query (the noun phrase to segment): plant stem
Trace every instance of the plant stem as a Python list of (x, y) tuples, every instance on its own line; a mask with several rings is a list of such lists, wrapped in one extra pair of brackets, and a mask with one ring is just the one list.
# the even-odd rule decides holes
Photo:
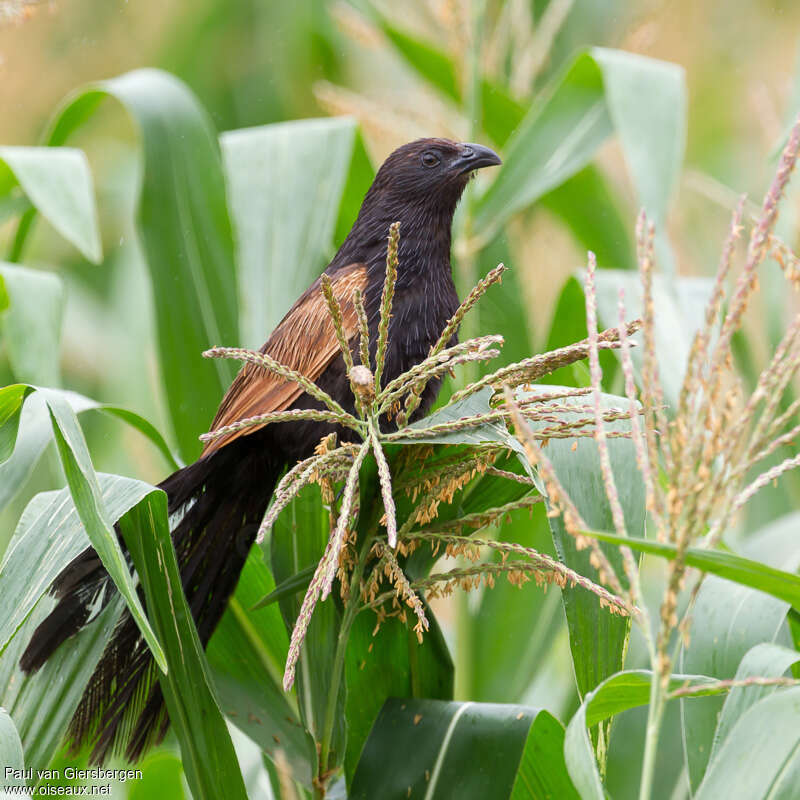
[(325, 797), (325, 786), (329, 770), (328, 764), (337, 708), (338, 697), (344, 671), (346, 650), (352, 624), (359, 610), (359, 590), (365, 564), (374, 538), (366, 535), (359, 556), (359, 560), (352, 573), (348, 598), (338, 636), (324, 718), (322, 736), (320, 744), (317, 779), (314, 783), (314, 799), (321, 799)]
[(652, 672), (649, 707), (645, 738), (645, 745), (640, 789), (639, 800), (651, 800), (659, 738), (666, 703), (665, 690), (660, 671), (654, 668)]

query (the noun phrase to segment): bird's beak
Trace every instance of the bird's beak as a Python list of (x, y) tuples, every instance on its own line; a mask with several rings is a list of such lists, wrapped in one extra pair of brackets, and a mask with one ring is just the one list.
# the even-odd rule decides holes
[(451, 164), (451, 169), (458, 175), (485, 167), (498, 165), (502, 164), (500, 157), (490, 148), (474, 143), (462, 143), (460, 146), (461, 152), (456, 156)]

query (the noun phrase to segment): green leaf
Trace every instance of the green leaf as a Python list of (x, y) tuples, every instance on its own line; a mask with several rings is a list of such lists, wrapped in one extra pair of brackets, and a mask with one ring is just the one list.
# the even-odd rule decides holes
[(619, 210), (619, 203), (609, 183), (598, 168), (590, 164), (540, 198), (541, 205), (560, 218), (572, 232), (581, 248), (595, 252), (599, 267), (632, 270), (635, 266), (634, 254), (629, 230), (630, 225)]
[(592, 55), (602, 71), (607, 106), (640, 202), (651, 220), (660, 228), (665, 222), (669, 203), (683, 162), (686, 134), (687, 97), (684, 71), (681, 66), (651, 59), (633, 53), (603, 48), (592, 48)]
[(430, 83), (451, 99), (459, 101), (461, 97), (461, 91), (460, 82), (453, 62), (447, 55), (432, 45), (399, 29), (383, 18), (381, 24), (382, 29), (392, 43), (414, 69)]
[(143, 164), (141, 189), (136, 214), (137, 228), (152, 283), (161, 370), (171, 418), (183, 460), (192, 461), (200, 452), (199, 434), (205, 431), (221, 397), (234, 375), (234, 367), (224, 360), (205, 361), (200, 353), (214, 344), (236, 345), (238, 341), (238, 310), (233, 235), (227, 207), (219, 147), (209, 118), (185, 85), (167, 73), (145, 68), (83, 89), (60, 110), (49, 137), (49, 144), (59, 144), (94, 111), (104, 97), (114, 97), (126, 108), (140, 132)]
[(63, 469), (79, 516), (85, 528), (91, 543), (120, 593), (124, 598), (133, 617), (160, 668), (167, 669), (164, 653), (143, 609), (118, 540), (107, 513), (85, 441), (76, 416), (69, 404), (62, 395), (51, 390), (42, 389), (50, 414), (54, 436)]
[(250, 610), (255, 601), (274, 587), (274, 581), (263, 560), (260, 548), (254, 547), (249, 555), (235, 592), (207, 648), (207, 656), (222, 710), (237, 727), (247, 734), (272, 760), (281, 750), (294, 779), (310, 788), (316, 758), (313, 743), (301, 724), (295, 698), (284, 693), (282, 687), (282, 674), (288, 648), (288, 637), (277, 606), (257, 611)]
[(505, 147), (504, 163), (489, 189), (476, 205), (474, 224), (476, 234), (488, 238), (514, 214), (560, 184), (588, 163), (599, 146), (612, 133), (612, 123), (604, 100), (602, 74), (597, 64), (589, 53), (581, 53), (544, 99), (535, 103)]
[[(22, 745), (14, 722), (6, 710), (0, 706), (0, 763), (3, 769), (3, 788), (18, 787), (26, 787), (26, 781), (23, 777), (15, 772), (24, 770), (25, 765)], [(7, 796), (4, 790), (3, 797), (11, 797), (10, 792)], [(26, 795), (18, 795), (13, 796), (28, 796)]]
[(182, 587), (180, 574), (171, 539), (168, 521), (166, 494), (155, 490), (120, 519), (120, 527), (142, 584), (151, 618), (165, 649), (168, 672), (163, 666), (160, 679), (171, 723), (180, 743), (183, 765), (194, 798), (241, 798), (245, 800), (247, 796), (235, 752), (213, 688), (208, 665)]
[(57, 385), (59, 381), (59, 362), (61, 325), (64, 302), (64, 288), (61, 280), (53, 273), (0, 263), (0, 277), (4, 280), (10, 306), (0, 317), (0, 332), (13, 374), (17, 380), (46, 385)]
[(770, 694), (751, 707), (737, 722), (726, 739), (695, 795), (696, 800), (715, 800), (722, 797), (732, 800), (758, 800), (763, 797), (772, 800), (790, 800), (797, 796), (797, 787), (800, 780), (800, 687)]
[(19, 185), (32, 204), (53, 226), (65, 239), (71, 243), (90, 261), (98, 264), (102, 259), (102, 251), (92, 177), (85, 154), (79, 149), (60, 147), (14, 147), (2, 146), (0, 150), (0, 184), (6, 190), (15, 184)]
[[(800, 576), (772, 568), (765, 564), (726, 552), (696, 548), (687, 548), (685, 559), (687, 565), (715, 575), (746, 587), (756, 589), (784, 601), (796, 608), (800, 608)], [(591, 530), (586, 534), (601, 541), (617, 545), (626, 544), (633, 550), (672, 560), (676, 557), (676, 546), (669, 543), (663, 543), (632, 537), (627, 538), (608, 533)]]
[(0, 388), (0, 465), (12, 456), (17, 440), (23, 403), (32, 389), (24, 384), (16, 384)]
[[(649, 703), (652, 672), (648, 670), (631, 670), (617, 673), (608, 678), (587, 694), (567, 726), (564, 748), (567, 768), (583, 800), (604, 800), (605, 794), (587, 729), (625, 710)], [(669, 689), (675, 689), (687, 685), (698, 686), (709, 685), (709, 692), (720, 692), (713, 679), (702, 675), (671, 675)]]
[(302, 120), (234, 131), (222, 134), (220, 141), (238, 247), (241, 320), (241, 340), (246, 347), (259, 347), (298, 297), (320, 273), (327, 262), (333, 233), (354, 147), (356, 121), (348, 118)]
[[(4, 652), (9, 643), (62, 569), (68, 563), (90, 544), (85, 530), (67, 489), (36, 495), (23, 512), (0, 566), (0, 656)], [(110, 520), (115, 521), (144, 498), (151, 489), (148, 484), (118, 476), (98, 474), (98, 483)]]
[[(629, 619), (613, 615), (600, 606), (596, 597), (578, 587), (565, 587), (562, 592), (570, 637), (570, 643), (578, 690), (582, 696), (622, 668), (630, 625)], [(561, 483), (588, 524), (602, 528), (613, 527), (611, 511), (606, 495), (596, 444), (591, 438), (553, 440), (548, 445), (547, 454)], [(644, 532), (645, 513), (643, 484), (637, 467), (634, 445), (628, 438), (608, 439), (609, 454), (628, 534)], [(574, 570), (597, 581), (599, 575), (590, 562), (590, 551), (577, 549), (574, 537), (566, 533), (561, 516), (549, 518), (555, 546), (561, 560)], [(620, 579), (624, 581), (621, 555), (618, 548), (603, 548)], [(624, 398), (603, 394), (602, 407), (627, 408), (628, 401)], [(607, 431), (630, 429), (628, 419), (605, 424)], [(564, 421), (581, 415), (563, 414)]]
[[(451, 57), (434, 45), (396, 27), (384, 17), (379, 17), (379, 24), (389, 40), (404, 59), (421, 77), (451, 100), (462, 102), (463, 94), (458, 71)], [(495, 143), (503, 144), (524, 117), (525, 108), (518, 102), (501, 86), (481, 78), (480, 83), (482, 119), (474, 121), (481, 124)]]
[(387, 800), (433, 800), (457, 797), (461, 800), (510, 797), (514, 786), (531, 726), (537, 715), (537, 711), (527, 706), (445, 702), (433, 700), (392, 698), (385, 702), (366, 743), (351, 787), (350, 800), (371, 800), (378, 797)]
[[(662, 224), (683, 158), (686, 122), (686, 93), (684, 76), (680, 67), (620, 51), (594, 48), (578, 55), (560, 78), (532, 107), (506, 146), (504, 164), (493, 184), (477, 204), (475, 220), (475, 234), (488, 238), (514, 213), (529, 205), (576, 173), (591, 160), (602, 142), (614, 131), (619, 136), (626, 162), (639, 198)], [(659, 246), (659, 254), (670, 259), (667, 246)]]
[[(315, 742), (321, 742), (341, 617), (333, 592), (326, 600), (316, 604), (301, 650), (296, 672), (297, 700), (302, 721)], [(310, 566), (316, 566), (324, 551), (330, 532), (328, 512), (322, 506), (318, 488), (314, 485), (302, 491), (279, 516), (272, 530), (270, 549), (272, 572), (276, 582), (280, 583)], [(343, 680), (337, 698), (336, 722), (331, 745), (332, 763), (339, 764), (343, 760), (346, 736), (344, 715), (345, 689)], [(288, 596), (278, 602), (288, 635), (293, 630), (303, 597)]]
[[(0, 388), (0, 509), (6, 504), (27, 481), (52, 437), (52, 427), (43, 394), (35, 393), (29, 398), (32, 387), (21, 384)], [(78, 415), (88, 410), (97, 410), (123, 420), (144, 434), (160, 451), (171, 468), (177, 469), (179, 464), (161, 435), (152, 424), (134, 412), (114, 406), (101, 404), (75, 392), (50, 389), (50, 393), (58, 393)], [(14, 398), (21, 392), (25, 395), (24, 405), (11, 410), (15, 402)], [(10, 415), (4, 421), (4, 406)]]
[(251, 610), (255, 611), (277, 602), (282, 599), (302, 592), (304, 594), (316, 569), (312, 564), (281, 582), (281, 584), (265, 595), (253, 606)]
[[(753, 677), (779, 678), (792, 666), (800, 660), (800, 655), (797, 651), (768, 642), (753, 646), (743, 657), (734, 676), (737, 681)], [(716, 729), (710, 763), (713, 763), (731, 730), (738, 720), (751, 707), (765, 697), (777, 691), (777, 686), (763, 686), (755, 685), (748, 687), (734, 687), (725, 699)]]
[[(695, 332), (704, 324), (705, 309), (713, 288), (713, 280), (708, 278), (668, 278), (663, 275), (653, 275), (653, 302), (658, 311), (655, 317), (655, 343), (659, 374), (666, 402), (674, 409), (677, 404)], [(598, 315), (604, 327), (616, 327), (619, 323), (618, 303), (620, 290), (624, 291), (626, 316), (630, 320), (643, 315), (641, 279), (638, 272), (606, 269), (596, 273)], [(633, 364), (636, 370), (641, 370), (643, 347), (631, 350)], [(583, 287), (585, 273), (581, 270), (578, 274)]]
[(545, 710), (539, 710), (530, 729), (510, 800), (579, 800), (579, 796), (569, 776), (564, 757), (564, 727), (558, 720)]
[[(55, 605), (55, 600), (45, 594), (50, 584), (66, 563), (91, 544), (67, 489), (35, 495), (23, 513), (0, 569), (0, 702), (9, 708), (18, 724), (28, 764), (48, 765), (55, 753), (124, 606), (124, 601), (118, 595), (97, 618), (56, 652), (36, 675), (26, 677), (18, 668), (19, 659), (36, 627)], [(98, 481), (110, 520), (115, 521), (153, 490), (148, 484), (120, 476), (99, 474)]]
[[(681, 656), (681, 669), (711, 675), (719, 679), (730, 679), (734, 677), (742, 659), (752, 647), (762, 642), (774, 641), (784, 625), (788, 603), (749, 588), (708, 576), (700, 589), (693, 613), (693, 623), (690, 631), (691, 645)], [(702, 779), (711, 753), (719, 716), (724, 701), (715, 698), (692, 702), (681, 700), (684, 749), (690, 784), (695, 790)], [(715, 552), (710, 555), (737, 557)], [(749, 562), (757, 568), (762, 565)]]
[(420, 698), (451, 700), (453, 696), (454, 672), (452, 660), (439, 625), (431, 611), (427, 609), (430, 627), (420, 644), (410, 625), (395, 618), (385, 619), (376, 632), (375, 615), (368, 611), (360, 613), (351, 629), (347, 648), (345, 673), (347, 696), (345, 709), (347, 725), (347, 744), (345, 767), (348, 782), (352, 783), (362, 750), (374, 723), (385, 701), (391, 697)]

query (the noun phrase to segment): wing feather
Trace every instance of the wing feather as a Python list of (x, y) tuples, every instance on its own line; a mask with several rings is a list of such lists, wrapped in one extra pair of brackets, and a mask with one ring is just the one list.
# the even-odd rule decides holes
[[(340, 352), (337, 338), (318, 279), (299, 299), (275, 329), (260, 350), (285, 365), (300, 372), (315, 382)], [(211, 426), (211, 431), (245, 418), (288, 409), (303, 392), (297, 384), (286, 381), (257, 365), (246, 363), (235, 378), (222, 401)], [(333, 291), (341, 306), (345, 336), (350, 340), (356, 335), (358, 328), (357, 316), (352, 299), (355, 289), (366, 290), (366, 265), (352, 264), (338, 270), (331, 277)], [(202, 455), (208, 455), (240, 436), (252, 434), (264, 426), (251, 426), (207, 442)]]

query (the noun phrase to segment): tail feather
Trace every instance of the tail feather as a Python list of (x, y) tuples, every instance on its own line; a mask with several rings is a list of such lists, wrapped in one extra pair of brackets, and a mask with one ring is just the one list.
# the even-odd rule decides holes
[[(243, 437), (213, 454), (173, 474), (160, 485), (167, 494), (170, 515), (184, 513), (171, 531), (184, 591), (204, 648), (218, 624), (237, 583), (282, 466), (270, 456), (259, 436)], [(169, 723), (155, 664), (131, 614), (125, 609), (90, 680), (69, 726), (68, 739), (75, 752), (86, 744), (92, 744), (91, 762), (102, 763), (108, 756), (123, 751), (132, 762), (165, 736)], [(63, 642), (89, 622), (98, 608), (106, 606), (115, 591), (113, 583), (91, 547), (74, 559), (57, 578), (51, 590), (60, 602), (36, 630), (19, 664), (27, 672), (37, 671)]]

